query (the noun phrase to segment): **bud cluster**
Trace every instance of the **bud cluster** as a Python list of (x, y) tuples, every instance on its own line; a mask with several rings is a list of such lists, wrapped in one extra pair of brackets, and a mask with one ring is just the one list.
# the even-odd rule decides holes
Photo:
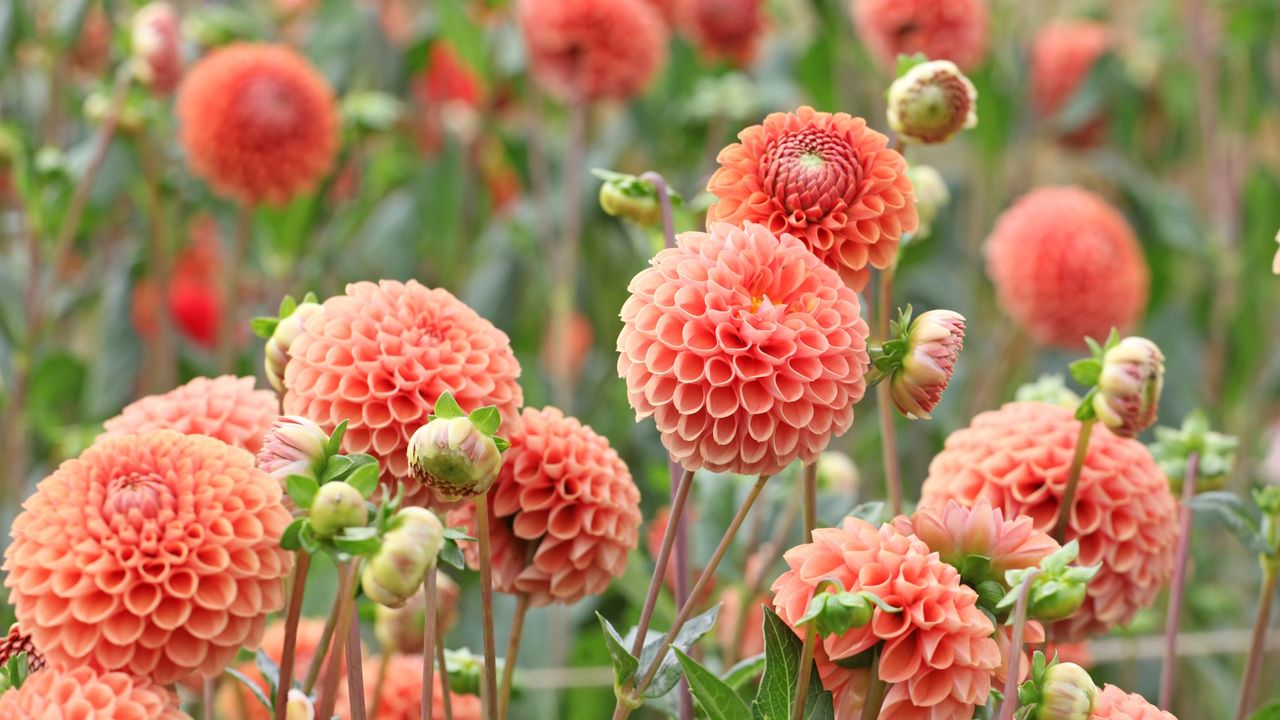
[(1211, 431), (1208, 418), (1202, 411), (1194, 411), (1185, 416), (1181, 429), (1161, 426), (1155, 428), (1155, 441), (1149, 446), (1153, 456), (1175, 491), (1180, 491), (1187, 472), (1190, 457), (1193, 453), (1197, 456), (1195, 491), (1215, 490), (1223, 487), (1235, 463), (1235, 455), (1239, 438)]

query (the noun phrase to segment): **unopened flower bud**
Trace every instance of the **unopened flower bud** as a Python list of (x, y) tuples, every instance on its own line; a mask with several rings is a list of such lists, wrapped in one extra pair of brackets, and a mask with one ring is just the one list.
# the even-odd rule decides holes
[(329, 437), (316, 423), (302, 416), (280, 416), (273, 424), (272, 428), (265, 436), (257, 457), (257, 466), (283, 483), (291, 475), (301, 475), (318, 480), (318, 473), (324, 466), (327, 459), (326, 447)]
[(937, 60), (917, 64), (891, 84), (888, 95), (888, 121), (891, 128), (905, 141), (929, 144), (944, 143), (960, 130), (973, 127), (977, 122), (976, 108), (977, 94), (973, 84), (951, 61)]
[(364, 592), (375, 603), (394, 608), (402, 607), (424, 582), (426, 572), (433, 566), (434, 560), (412, 535), (396, 529), (385, 536), (379, 549), (367, 563), (361, 574), (361, 585)]
[(179, 16), (174, 7), (167, 2), (152, 2), (140, 9), (134, 16), (132, 26), (133, 54), (133, 72), (140, 82), (159, 95), (168, 95), (177, 87), (182, 77), (181, 38)]
[[(424, 639), (426, 599), (425, 590), (413, 594), (402, 608), (392, 608), (382, 605), (375, 605), (375, 633), (384, 653), (418, 654), (423, 651)], [(457, 623), (457, 604), (460, 590), (457, 584), (446, 574), (438, 573), (436, 583), (436, 608), (438, 616), (438, 632), (445, 634)]]
[(1099, 420), (1119, 437), (1134, 438), (1155, 422), (1163, 383), (1164, 357), (1156, 343), (1142, 337), (1126, 337), (1105, 352), (1102, 360), (1103, 364), (1092, 406)]
[(1086, 585), (1082, 583), (1058, 582), (1043, 584), (1043, 588), (1034, 588), (1028, 612), (1031, 617), (1046, 622), (1051, 622), (1069, 617), (1081, 607), (1086, 597)]
[[(483, 672), (482, 660), (466, 649), (445, 650), (445, 661), (450, 689), (453, 693), (476, 695), (480, 695), (480, 683)], [(502, 668), (502, 660), (498, 659), (498, 669)]]
[(317, 537), (328, 537), (339, 534), (347, 527), (364, 527), (368, 521), (368, 514), (363, 496), (352, 486), (343, 482), (330, 482), (320, 486), (309, 510), (310, 524)]
[(831, 490), (846, 496), (853, 496), (857, 494), (860, 486), (860, 473), (855, 463), (847, 454), (837, 451), (825, 451), (819, 457), (817, 469), (817, 478), (819, 487)]
[(843, 634), (851, 629), (863, 627), (871, 620), (873, 608), (870, 602), (860, 594), (848, 592), (833, 593), (818, 593), (812, 599), (806, 617), (813, 617), (816, 631), (820, 637)]
[(436, 418), (417, 430), (409, 441), (408, 456), (411, 474), (414, 480), (434, 488), (451, 497), (470, 497), (486, 492), (496, 479), (502, 463), (501, 454), (492, 436), (482, 431), (467, 417)]
[(286, 713), (286, 720), (315, 720), (315, 711), (313, 703), (308, 696), (299, 689), (294, 688), (289, 690), (287, 698)]
[(1091, 717), (1097, 694), (1097, 689), (1088, 672), (1075, 663), (1061, 662), (1049, 667), (1045, 673), (1040, 701), (1037, 708), (1037, 717), (1041, 720), (1087, 720)]
[[(655, 191), (651, 187), (646, 191), (642, 189), (632, 189), (632, 184), (623, 184), (611, 180), (603, 183), (599, 195), (599, 201), (602, 209), (609, 215), (625, 219), (644, 227), (656, 226), (661, 220), (661, 207)], [(642, 181), (633, 179), (632, 183), (638, 183)]]
[(963, 347), (965, 320), (960, 314), (949, 310), (931, 310), (920, 315), (912, 321), (906, 335), (907, 347), (900, 366), (894, 371), (890, 380), (890, 395), (897, 409), (909, 419), (928, 419), (950, 382), (958, 356)]
[(435, 560), (443, 546), (444, 540), (444, 527), (436, 514), (430, 510), (420, 507), (406, 507), (399, 511), (394, 522), (396, 528), (393, 532), (403, 533), (411, 537), (420, 545), (430, 558), (430, 565), (434, 566)]
[(303, 302), (288, 316), (279, 320), (274, 331), (265, 344), (264, 353), (264, 367), (266, 376), (271, 385), (279, 392), (283, 392), (285, 388), (283, 383), (285, 368), (289, 359), (288, 351), (294, 340), (302, 333), (306, 320), (321, 311), (321, 305), (314, 302)]
[(911, 165), (906, 172), (912, 183), (916, 199), (916, 206), (919, 222), (915, 235), (920, 238), (931, 235), (933, 222), (950, 201), (950, 193), (945, 181), (934, 167), (927, 165)]

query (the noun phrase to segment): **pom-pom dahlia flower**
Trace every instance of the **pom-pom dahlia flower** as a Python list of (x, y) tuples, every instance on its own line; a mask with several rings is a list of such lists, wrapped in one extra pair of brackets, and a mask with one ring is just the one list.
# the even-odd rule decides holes
[(793, 235), (774, 236), (764, 225), (713, 223), (707, 233), (688, 232), (677, 237), (677, 247), (661, 251), (629, 284), (631, 295), (621, 310), (624, 326), (617, 341), (619, 375), (626, 380), (630, 403), (639, 418), (653, 416), (668, 452), (686, 468), (749, 474), (775, 474), (794, 460), (815, 461), (833, 437), (845, 433), (853, 422), (853, 405), (863, 396), (869, 359), (866, 344), (868, 328), (860, 316), (859, 297)]
[(977, 66), (986, 55), (988, 12), (986, 0), (851, 0), (854, 23), (861, 39), (873, 57), (885, 68), (895, 68), (899, 54), (911, 55), (922, 52), (930, 60), (949, 60), (966, 70)]
[(430, 289), (412, 280), (406, 283), (385, 280), (350, 284), (344, 294), (325, 300), (322, 312), (307, 319), (304, 330), (290, 345), (290, 360), (285, 369), (284, 412), (309, 418), (329, 432), (345, 419), (349, 423), (341, 445), (345, 452), (367, 452), (379, 460), (383, 485), (394, 491), (396, 482), (405, 481), (410, 504), (442, 504), (431, 490), (409, 480), (407, 448), (411, 435), (426, 423), (439, 397), (448, 390), (465, 412), (495, 404), (503, 418), (502, 437), (513, 431), (523, 397), (517, 379), (521, 372), (506, 335), (444, 289)]
[(0, 694), (0, 717), (10, 720), (192, 720), (178, 708), (178, 697), (172, 692), (149, 681), (121, 672), (100, 673), (89, 667), (82, 666), (69, 669), (49, 669), (30, 676), (21, 688)]
[[(1031, 103), (1040, 118), (1050, 118), (1063, 110), (1079, 90), (1096, 64), (1111, 47), (1111, 32), (1105, 23), (1093, 21), (1072, 21), (1052, 24), (1041, 30), (1035, 38), (1031, 56)], [(1098, 115), (1084, 121), (1082, 125), (1069, 131), (1062, 139), (1071, 145), (1085, 147), (1097, 144), (1105, 131), (1106, 115)]]
[[(417, 720), (422, 717), (423, 660), (421, 655), (395, 655), (387, 659), (370, 660), (365, 663), (364, 676), (368, 678), (379, 677), (381, 662), (389, 663), (378, 702), (378, 713), (370, 720)], [(452, 716), (453, 720), (481, 720), (483, 716), (481, 700), (478, 696), (449, 691)], [(433, 679), (432, 696), (432, 717), (444, 717), (444, 694), (446, 690), (437, 666)], [(366, 707), (372, 707), (375, 689), (372, 683), (365, 683)]]
[[(1177, 504), (1162, 473), (1142, 443), (1117, 437), (1101, 426), (1092, 431), (1065, 539), (1080, 541), (1079, 566), (1102, 564), (1101, 572), (1088, 584), (1086, 602), (1074, 615), (1053, 624), (1053, 641), (1080, 640), (1126, 622), (1141, 608), (1151, 604), (1172, 573), (1177, 527)], [(968, 427), (952, 433), (932, 463), (922, 491), (921, 507), (939, 509), (952, 500), (968, 506), (987, 501), (1007, 517), (1029, 517), (1039, 531), (1050, 531), (1056, 520), (1080, 426), (1070, 408), (1034, 402), (1008, 404), (998, 410), (979, 414)]]
[(678, 0), (677, 7), (680, 25), (704, 58), (712, 60), (726, 60), (741, 68), (753, 63), (766, 27), (766, 13), (764, 0)]
[(719, 167), (708, 182), (707, 190), (719, 199), (708, 211), (707, 222), (724, 221), (739, 225), (745, 221), (763, 224), (775, 235), (789, 233), (801, 238), (810, 249), (857, 291), (869, 280), (868, 266), (884, 268), (894, 261), (902, 233), (918, 229), (914, 190), (903, 155), (888, 147), (888, 137), (868, 127), (865, 120), (842, 113), (822, 113), (805, 106), (792, 113), (772, 113), (762, 123), (739, 132), (740, 142), (728, 145), (718, 154)]
[(168, 429), (190, 435), (206, 435), (256, 454), (261, 450), (266, 436), (277, 419), (278, 400), (272, 391), (254, 389), (255, 378), (225, 375), (215, 378), (199, 377), (166, 393), (144, 397), (125, 407), (119, 415), (104, 422), (105, 431), (97, 441), (161, 429)]
[[(625, 464), (605, 438), (556, 408), (524, 409), (518, 431), (512, 434), (498, 480), (490, 492), (491, 529), (494, 588), (504, 593), (530, 593), (532, 606), (553, 603), (571, 604), (586, 596), (599, 593), (625, 570), (628, 553), (637, 546), (640, 520), (639, 493)], [(468, 504), (450, 513), (448, 525), (475, 528), (474, 505)], [(478, 567), (478, 551), (473, 542), (465, 547), (470, 565)], [(526, 562), (531, 547), (533, 556)]]
[(210, 678), (223, 670), (241, 648), (255, 649), (261, 638), (266, 617), (283, 606), (283, 579), (290, 570), (291, 556), (279, 546), (279, 537), (292, 518), (282, 504), (279, 482), (254, 467), (253, 455), (209, 437), (162, 430), (104, 440), (63, 465), (41, 482), (13, 523), (4, 567), (17, 619), (53, 665), (88, 665), (105, 671), (120, 670), (167, 685), (194, 673)]
[(1152, 704), (1139, 694), (1127, 692), (1115, 686), (1108, 684), (1102, 687), (1098, 693), (1090, 720), (1178, 720), (1173, 714), (1162, 710)]

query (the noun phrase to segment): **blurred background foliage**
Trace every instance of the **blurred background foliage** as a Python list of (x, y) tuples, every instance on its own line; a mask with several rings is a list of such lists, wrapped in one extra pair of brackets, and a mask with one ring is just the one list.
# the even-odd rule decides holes
[[(519, 30), (503, 0), (254, 0), (182, 4), (191, 57), (234, 37), (281, 41), (300, 47), (319, 67), (343, 99), (345, 126), (340, 166), (316, 193), (253, 215), (250, 247), (232, 271), (234, 303), (218, 283), (232, 250), (236, 211), (186, 172), (169, 106), (134, 89), (87, 198), (83, 222), (68, 231), (60, 226), (93, 153), (115, 69), (127, 58), (129, 0), (3, 0), (0, 10), (0, 393), (5, 411), (5, 525), (36, 481), (91, 442), (102, 422), (135, 397), (227, 370), (209, 340), (222, 312), (235, 312), (234, 372), (260, 375), (261, 349), (248, 333), (248, 318), (272, 311), (284, 293), (332, 295), (353, 279), (410, 278), (449, 289), (509, 334), (520, 362), (527, 405), (559, 404), (611, 439), (640, 483), (646, 520), (666, 503), (666, 459), (651, 423), (635, 423), (616, 372), (614, 343), (627, 284), (662, 240), (604, 214), (595, 203), (596, 180), (583, 188), (582, 266), (575, 297), (573, 393), (553, 399), (547, 335), (548, 240), (560, 231), (570, 112), (539, 92), (528, 79)], [(1140, 331), (1160, 343), (1169, 359), (1162, 424), (1175, 425), (1196, 406), (1243, 441), (1232, 487), (1240, 491), (1268, 474), (1263, 460), (1280, 407), (1279, 288), (1271, 269), (1280, 215), (1280, 2), (1276, 0), (991, 0), (989, 57), (971, 75), (979, 93), (979, 126), (943, 148), (910, 148), (907, 159), (939, 168), (953, 195), (929, 238), (911, 244), (902, 257), (896, 297), (919, 308), (951, 307), (969, 318), (967, 347), (951, 389), (931, 422), (899, 423), (907, 497), (914, 497), (945, 435), (1042, 373), (1064, 373), (1072, 354), (1034, 348), (999, 313), (983, 269), (982, 243), (998, 213), (1031, 187), (1069, 182), (1091, 188), (1121, 208), (1139, 235), (1152, 271), (1152, 296)], [(705, 61), (684, 37), (673, 35), (667, 67), (645, 95), (629, 103), (595, 106), (590, 118), (585, 165), (627, 172), (659, 171), (689, 200), (676, 219), (680, 229), (699, 228), (707, 202), (701, 191), (719, 150), (743, 127), (803, 103), (863, 116), (881, 130), (888, 75), (873, 63), (851, 27), (846, 0), (767, 0), (768, 31), (757, 60), (744, 69)], [(567, 609), (537, 610), (525, 629), (524, 692), (514, 712), (520, 718), (599, 718), (613, 707), (605, 652), (592, 612), (599, 609), (622, 627), (635, 619), (651, 570), (644, 547), (608, 594)], [(1255, 560), (1215, 526), (1197, 529), (1186, 629), (1209, 634), (1188, 641), (1176, 709), (1182, 718), (1222, 717), (1234, 700), (1243, 648), (1258, 581)], [(1053, 20), (1088, 17), (1109, 24), (1115, 44), (1055, 119), (1037, 119), (1029, 106), (1028, 50), (1037, 31)], [(1098, 677), (1153, 697), (1160, 663), (1150, 641), (1164, 620), (1159, 606), (1096, 646)], [(825, 486), (822, 519), (831, 524), (860, 502), (882, 496), (878, 432), (865, 407), (852, 431), (837, 443), (861, 469), (861, 480)], [(738, 478), (709, 477), (698, 485), (692, 563), (709, 554), (744, 488)], [(468, 107), (436, 107), (418, 84), (443, 42), (478, 80), (481, 93)], [(795, 480), (777, 481), (714, 591), (718, 595), (745, 581), (746, 549), (783, 532)], [(1101, 111), (1111, 119), (1106, 141), (1086, 150), (1057, 143), (1059, 132)], [(462, 621), (450, 645), (480, 647), (475, 578), (466, 575)], [(154, 285), (157, 242), (174, 260), (166, 299)], [(322, 615), (332, 590), (317, 584), (308, 611)], [(1278, 691), (1279, 662), (1264, 673), (1264, 698)], [(174, 233), (152, 226), (157, 202)], [(316, 582), (332, 581), (332, 569), (319, 562)], [(671, 604), (664, 600), (656, 625), (669, 622)]]

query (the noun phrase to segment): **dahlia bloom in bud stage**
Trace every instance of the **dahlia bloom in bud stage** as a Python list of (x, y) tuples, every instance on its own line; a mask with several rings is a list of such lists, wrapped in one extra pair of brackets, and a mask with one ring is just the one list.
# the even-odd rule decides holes
[(334, 95), (326, 80), (305, 58), (288, 47), (262, 44), (238, 43), (214, 51), (191, 67), (181, 86), (175, 110), (181, 126), (180, 138), (193, 172), (208, 182), (216, 192), (247, 204), (281, 204), (311, 189), (332, 168), (338, 147), (340, 120)]
[[(410, 597), (404, 606), (397, 608), (390, 608), (381, 604), (375, 605), (375, 635), (384, 654), (398, 653), (403, 654), (414, 654), (422, 652), (424, 644), (426, 598), (425, 588)], [(439, 616), (439, 633), (446, 634), (457, 622), (457, 608), (461, 588), (445, 573), (437, 573), (436, 609)]]
[(977, 581), (989, 579), (1004, 583), (1005, 571), (1035, 567), (1044, 559), (1060, 548), (1059, 544), (1046, 533), (1034, 528), (1032, 520), (1024, 516), (1013, 516), (1006, 521), (1003, 511), (980, 498), (971, 508), (949, 499), (943, 507), (921, 507), (912, 517), (900, 516), (893, 523), (902, 533), (916, 535), (947, 564), (960, 568), (964, 566), (966, 557), (979, 556), (989, 559), (988, 571), (981, 577), (971, 579)]
[(916, 236), (927, 237), (932, 234), (932, 225), (942, 210), (950, 203), (951, 197), (947, 184), (940, 173), (933, 166), (916, 164), (909, 166), (907, 172), (915, 193), (919, 221)]
[(52, 663), (66, 666), (87, 665), (106, 671), (121, 669), (166, 685), (194, 674), (211, 678), (222, 671), (242, 647), (253, 651), (260, 641), (267, 615), (283, 607), (283, 578), (290, 572), (291, 556), (279, 546), (279, 538), (291, 519), (281, 500), (280, 483), (254, 466), (251, 454), (208, 437), (162, 430), (103, 440), (44, 479), (13, 523), (4, 567), (17, 619)]
[(1092, 402), (1092, 407), (1100, 422), (1108, 427), (1116, 436), (1133, 438), (1155, 423), (1163, 383), (1164, 369), (1164, 357), (1158, 346), (1147, 338), (1127, 337), (1104, 353), (1102, 370)]
[(1044, 187), (1027, 193), (1001, 215), (985, 244), (986, 265), (1001, 308), (1038, 343), (1070, 349), (1082, 347), (1085, 337), (1106, 337), (1113, 327), (1123, 331), (1137, 324), (1148, 298), (1149, 273), (1142, 249), (1124, 217), (1103, 199), (1078, 187)]
[[(503, 593), (529, 593), (534, 607), (553, 603), (569, 604), (603, 591), (611, 581), (624, 573), (628, 554), (638, 543), (640, 494), (625, 464), (604, 437), (556, 408), (524, 409), (489, 502), (494, 588)], [(475, 529), (474, 505), (467, 504), (449, 514), (449, 525)], [(471, 567), (478, 567), (478, 549), (473, 542), (463, 547)]]
[(986, 56), (988, 13), (986, 0), (850, 0), (856, 30), (872, 56), (885, 68), (894, 68), (899, 56), (920, 53), (931, 59), (950, 60), (963, 69), (971, 69), (979, 65)]
[(869, 266), (884, 269), (894, 261), (902, 234), (916, 231), (918, 224), (914, 192), (903, 156), (888, 147), (888, 138), (867, 126), (866, 120), (841, 113), (829, 114), (802, 107), (794, 113), (771, 113), (763, 123), (741, 131), (738, 142), (723, 148), (717, 158), (720, 166), (708, 181), (707, 190), (719, 199), (708, 210), (707, 222), (726, 221), (738, 226), (746, 221), (765, 225), (774, 235), (793, 234), (852, 287), (860, 291), (870, 278)]
[(848, 592), (871, 592), (901, 612), (890, 612), (875, 606), (870, 622), (841, 634), (821, 637), (816, 658), (824, 687), (833, 692), (840, 719), (858, 718), (866, 669), (844, 669), (835, 664), (884, 641), (878, 674), (891, 685), (879, 718), (887, 720), (921, 717), (971, 717), (975, 706), (985, 703), (993, 675), (1001, 660), (992, 622), (977, 606), (978, 594), (962, 583), (958, 571), (946, 564), (920, 539), (889, 524), (878, 528), (851, 516), (838, 528), (819, 528), (813, 532), (813, 542), (796, 546), (783, 555), (789, 569), (773, 583), (774, 605), (780, 618), (794, 629), (807, 612), (817, 585), (836, 579)]
[[(1050, 118), (1063, 110), (1081, 88), (1096, 64), (1111, 48), (1110, 31), (1105, 23), (1092, 21), (1072, 21), (1052, 24), (1041, 30), (1035, 38), (1031, 54), (1031, 104), (1040, 118)], [(1069, 145), (1086, 147), (1097, 144), (1101, 140), (1106, 127), (1105, 114), (1088, 119), (1078, 127), (1067, 131), (1062, 139)]]
[(467, 417), (438, 417), (417, 430), (409, 440), (408, 453), (410, 473), (413, 480), (431, 488), (446, 498), (473, 497), (487, 492), (496, 479), (503, 462), (502, 455), (493, 437), (479, 428)]
[(266, 378), (277, 392), (284, 392), (283, 380), (286, 366), (289, 360), (289, 349), (296, 338), (301, 334), (307, 319), (321, 311), (321, 306), (314, 302), (304, 302), (297, 305), (293, 312), (279, 321), (264, 346), (264, 367)]
[(410, 437), (427, 422), (439, 397), (448, 391), (466, 412), (488, 405), (497, 405), (505, 429), (516, 423), (523, 396), (517, 381), (521, 370), (505, 335), (444, 289), (429, 289), (414, 281), (403, 283), (386, 280), (377, 283), (365, 282), (348, 285), (345, 294), (325, 300), (322, 313), (307, 319), (302, 332), (290, 346), (290, 360), (285, 370), (284, 411), (309, 418), (330, 431), (345, 419), (349, 423), (341, 444), (344, 452), (365, 452), (378, 459), (384, 491), (406, 480), (406, 504), (442, 504), (434, 490), (411, 480), (407, 450)]
[(364, 527), (368, 521), (368, 513), (363, 496), (356, 488), (344, 482), (329, 482), (320, 486), (309, 509), (310, 526), (319, 537), (324, 538), (339, 534), (348, 527)]
[(534, 79), (560, 101), (626, 100), (642, 92), (666, 62), (668, 31), (650, 0), (518, 0), (517, 11)]
[(627, 382), (629, 402), (639, 418), (654, 416), (664, 447), (686, 468), (746, 474), (775, 474), (796, 459), (814, 462), (832, 439), (848, 430), (853, 421), (853, 405), (864, 395), (869, 358), (866, 346), (867, 326), (860, 316), (859, 297), (793, 235), (777, 237), (762, 225), (713, 223), (707, 233), (686, 232), (677, 238), (677, 247), (661, 251), (630, 283), (631, 296), (621, 308), (624, 325), (618, 339), (618, 373)]
[(184, 434), (209, 436), (256, 454), (261, 449), (265, 438), (277, 419), (277, 400), (272, 392), (254, 389), (255, 379), (247, 377), (241, 378), (227, 375), (214, 378), (199, 377), (167, 393), (144, 397), (125, 407), (119, 415), (104, 422), (104, 432), (97, 441), (160, 429), (170, 429)]
[(932, 310), (921, 314), (912, 320), (905, 334), (905, 354), (892, 373), (890, 380), (890, 396), (899, 412), (911, 419), (928, 419), (948, 386), (954, 370), (954, 366), (963, 347), (965, 320), (960, 314), (949, 310)]
[[(1140, 608), (1150, 605), (1172, 573), (1177, 533), (1177, 504), (1159, 467), (1141, 442), (1117, 437), (1104, 427), (1094, 429), (1086, 454), (1065, 536), (1079, 541), (1079, 566), (1102, 565), (1099, 574), (1088, 583), (1086, 600), (1080, 610), (1052, 627), (1055, 640), (1067, 642), (1092, 636), (1129, 621)], [(1008, 517), (1029, 517), (1038, 531), (1049, 532), (1056, 521), (1080, 427), (1072, 408), (1035, 402), (1007, 404), (999, 410), (978, 414), (969, 427), (953, 432), (932, 462), (922, 490), (921, 508), (944, 508), (950, 499), (969, 507), (985, 500)]]
[(407, 507), (400, 510), (393, 522), (393, 528), (383, 538), (379, 550), (367, 561), (361, 574), (361, 585), (366, 595), (374, 602), (392, 608), (402, 608), (422, 585), (427, 572), (433, 569), (444, 540), (444, 527), (434, 513), (424, 508)]
[(67, 669), (50, 669), (31, 675), (19, 690), (11, 690), (0, 694), (0, 716), (8, 720), (46, 720), (66, 718), (82, 720), (192, 720), (179, 708), (177, 694), (159, 685), (123, 672), (101, 673), (86, 665)]
[(283, 486), (289, 475), (300, 475), (316, 479), (327, 460), (327, 443), (330, 435), (313, 422), (303, 417), (286, 415), (278, 418), (266, 435), (257, 457), (257, 466), (280, 481)]
[(183, 64), (181, 53), (181, 41), (180, 18), (174, 7), (167, 2), (152, 2), (139, 9), (133, 18), (132, 31), (134, 73), (140, 82), (159, 95), (168, 95), (177, 87), (182, 78)]
[(1173, 714), (1159, 709), (1137, 693), (1128, 693), (1118, 687), (1108, 684), (1102, 687), (1098, 694), (1090, 720), (1178, 720)]
[(761, 0), (676, 0), (677, 23), (703, 57), (709, 60), (725, 60), (739, 67), (749, 66), (755, 59), (767, 25), (765, 2)]
[(1038, 720), (1090, 720), (1098, 692), (1096, 686), (1087, 671), (1077, 664), (1066, 662), (1060, 662), (1051, 666), (1046, 670), (1041, 689), (1041, 696), (1037, 709)]
[(888, 92), (887, 112), (889, 125), (904, 141), (925, 144), (944, 143), (961, 130), (974, 127), (977, 123), (977, 92), (973, 84), (951, 61), (935, 60), (917, 64), (892, 83)]

